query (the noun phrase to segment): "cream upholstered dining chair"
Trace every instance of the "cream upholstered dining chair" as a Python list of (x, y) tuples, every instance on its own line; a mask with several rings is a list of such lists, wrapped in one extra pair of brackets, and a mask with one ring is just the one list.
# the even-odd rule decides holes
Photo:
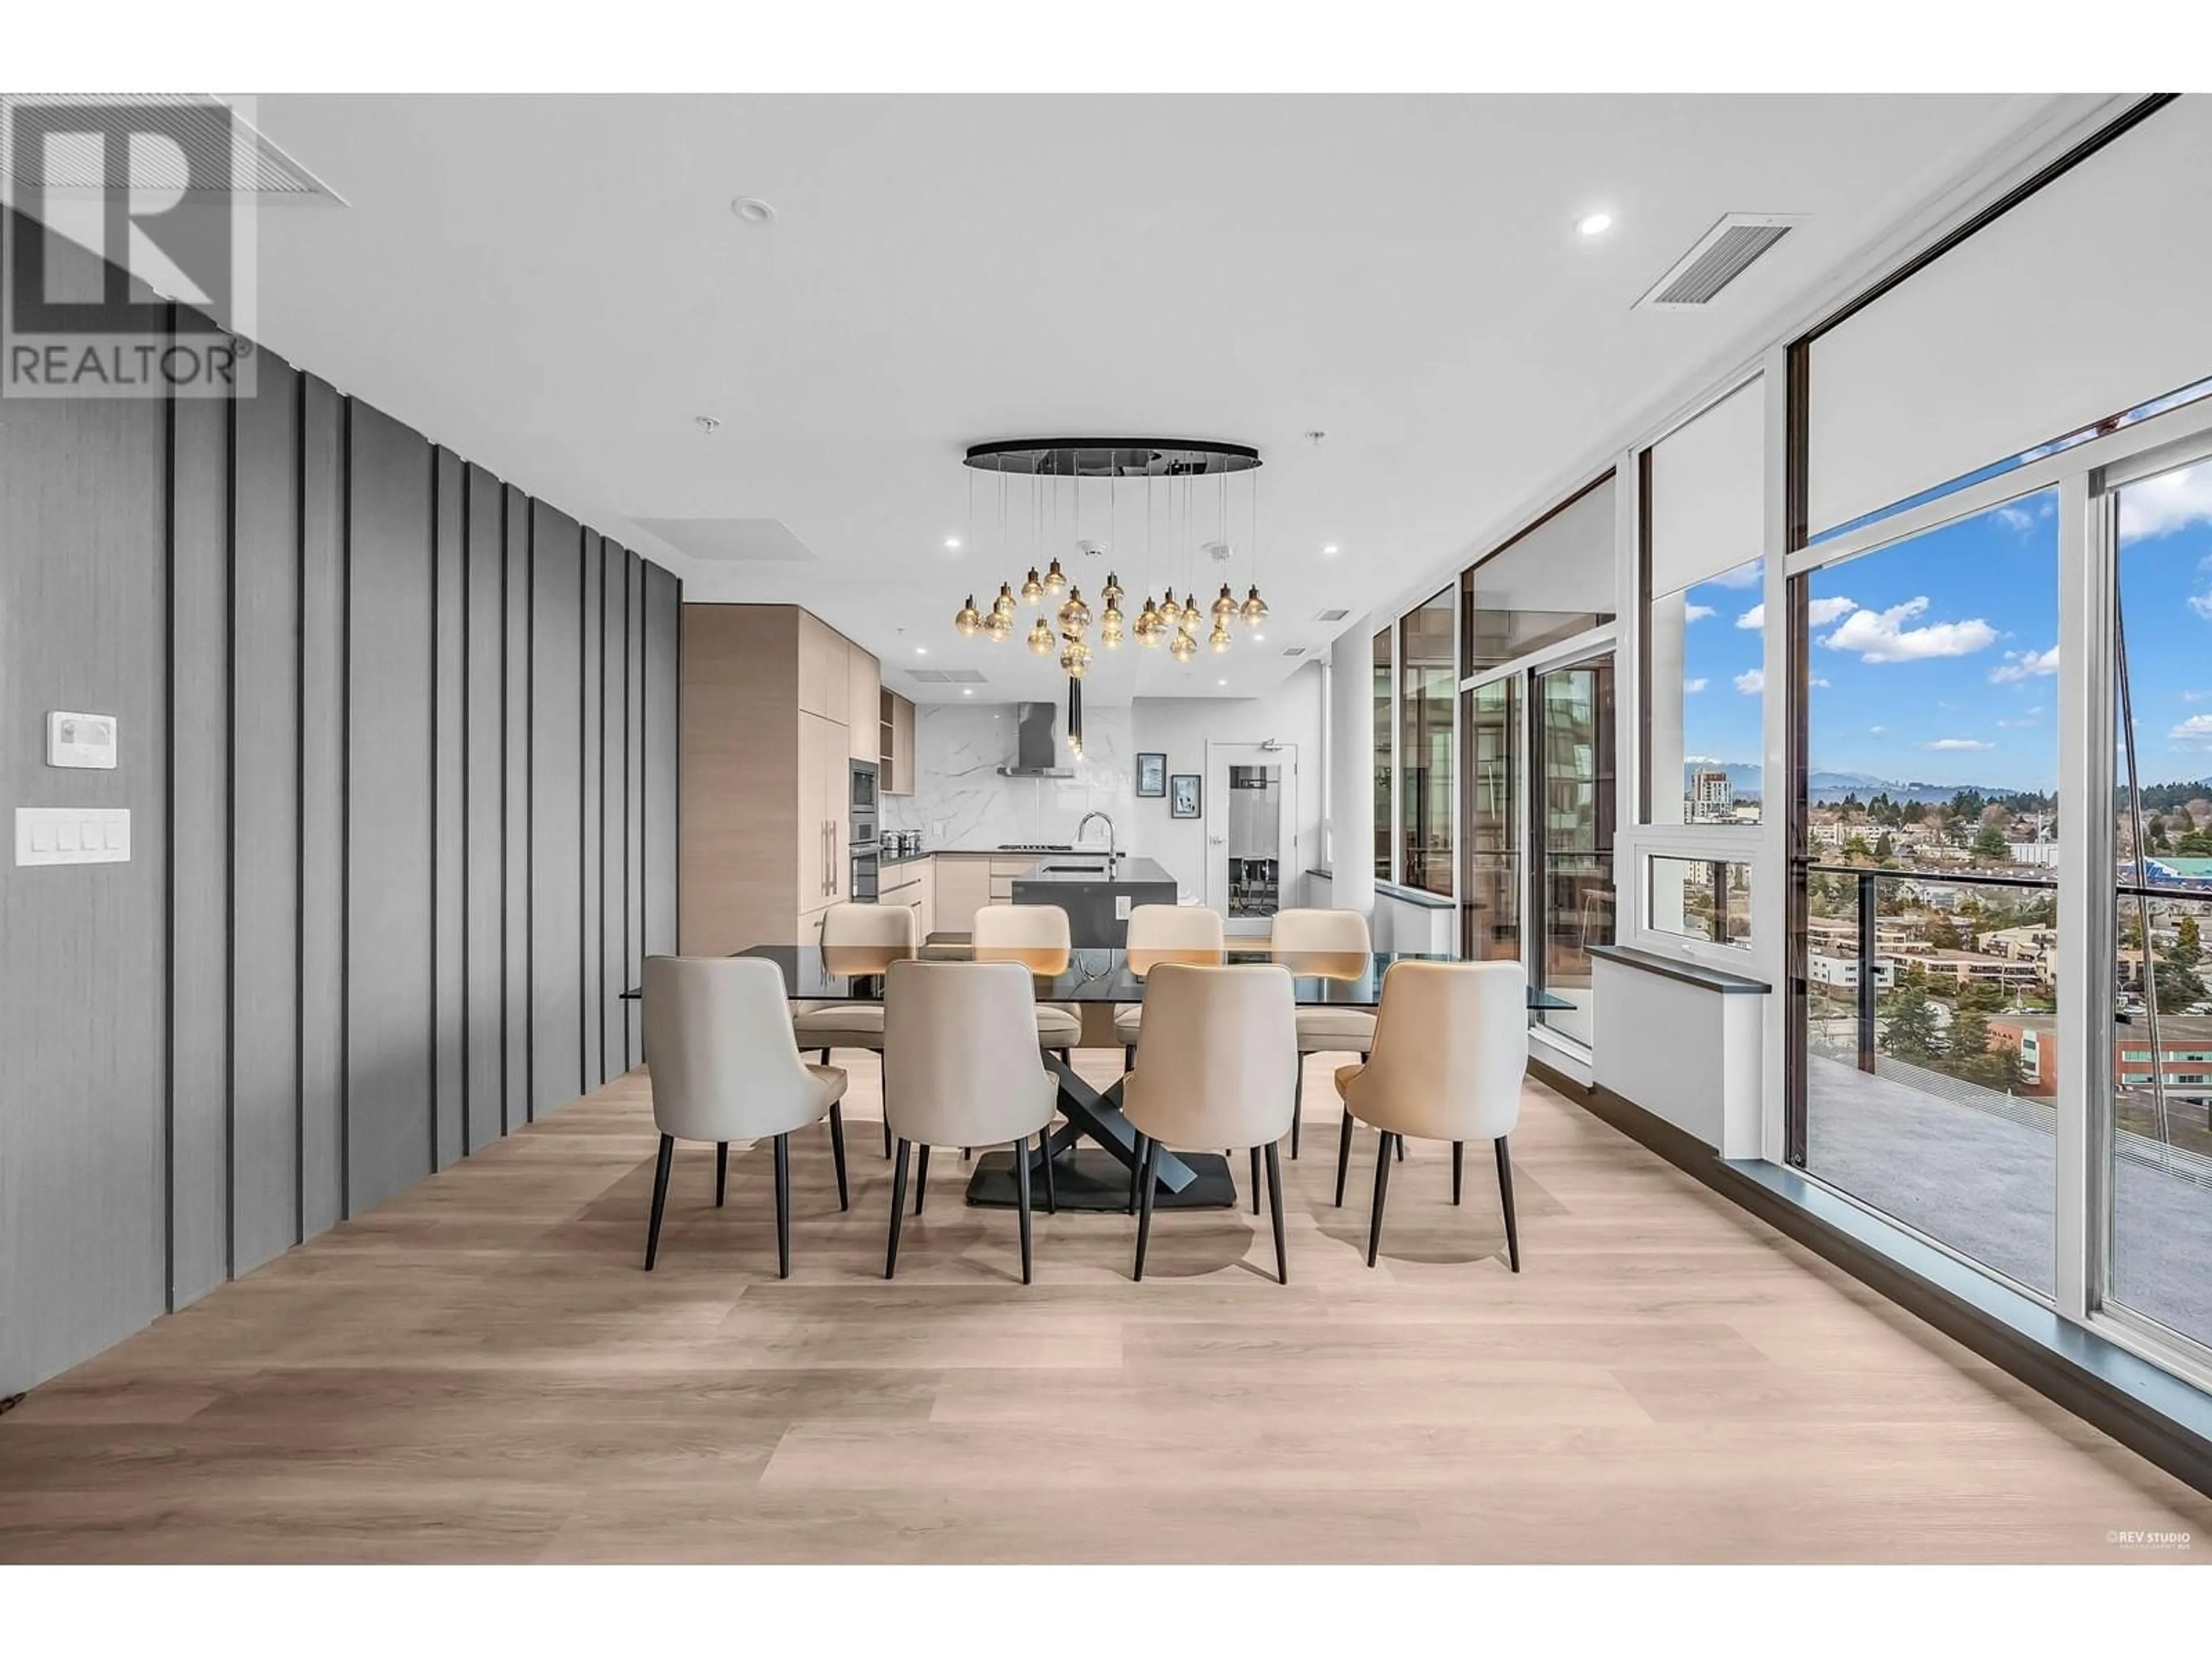
[[(1279, 911), (1273, 919), (1270, 952), (1297, 975), (1337, 977), (1363, 977), (1371, 965), (1372, 950), (1367, 919), (1358, 911), (1323, 908), (1292, 908)], [(1319, 1053), (1346, 1053), (1365, 1056), (1372, 1043), (1376, 1016), (1358, 1007), (1302, 1006), (1297, 1010), (1297, 1045), (1299, 1056)], [(1298, 1157), (1304, 1068), (1301, 1063), (1291, 1133), (1291, 1157)]]
[[(1125, 949), (1132, 972), (1146, 979), (1149, 998), (1151, 963), (1145, 959), (1149, 952), (1211, 953), (1217, 963), (1224, 946), (1224, 924), (1220, 912), (1201, 906), (1154, 904), (1134, 906), (1127, 923)], [(1115, 1020), (1116, 1039), (1123, 1048), (1125, 1071), (1133, 1068), (1139, 1037), (1144, 1004), (1127, 1005), (1117, 1011)]]
[(1124, 1079), (1122, 1109), (1140, 1138), (1137, 1179), (1139, 1220), (1133, 1277), (1141, 1281), (1148, 1242), (1158, 1160), (1163, 1143), (1171, 1148), (1252, 1147), (1256, 1212), (1260, 1151), (1264, 1148), (1279, 1281), (1287, 1283), (1279, 1142), (1289, 1130), (1296, 1066), (1294, 1003), (1291, 975), (1280, 966), (1261, 963), (1209, 967), (1167, 963), (1151, 969), (1146, 991), (1153, 1012), (1140, 1033), (1135, 1068)]
[[(820, 943), (825, 968), (830, 972), (881, 973), (888, 957), (912, 957), (916, 945), (915, 911), (906, 905), (840, 902), (824, 911)], [(884, 1015), (881, 1003), (829, 1003), (793, 1014), (792, 1021), (799, 1048), (819, 1051), (821, 1064), (827, 1066), (836, 1048), (883, 1052)], [(891, 1139), (887, 1121), (884, 1132), (884, 1157), (891, 1156)], [(838, 962), (841, 951), (851, 959), (842, 967)]]
[(1048, 1134), (1057, 1099), (1057, 1084), (1044, 1066), (1035, 1031), (1030, 969), (1014, 962), (908, 962), (892, 963), (885, 989), (886, 1114), (896, 1146), (884, 1277), (895, 1274), (911, 1145), (920, 1145), (915, 1212), (923, 1210), (930, 1146), (1012, 1145), (1017, 1186), (1023, 1284), (1031, 1279), (1030, 1136), (1042, 1142), (1048, 1209), (1056, 1208)]
[(788, 1277), (790, 1247), (789, 1134), (829, 1116), (841, 1210), (849, 1207), (840, 1103), (848, 1082), (844, 1071), (803, 1062), (788, 1019), (784, 975), (774, 963), (759, 958), (653, 957), (644, 963), (643, 1038), (659, 1143), (645, 1262), (647, 1272), (655, 1265), (676, 1139), (711, 1141), (717, 1146), (716, 1206), (726, 1196), (728, 1145), (732, 1140), (773, 1138), (779, 1278)]
[[(1027, 966), (1033, 974), (1050, 977), (1066, 971), (1072, 953), (1071, 930), (1066, 913), (1057, 905), (989, 904), (976, 910), (972, 925), (971, 950), (975, 961), (1018, 962)], [(1037, 1003), (1033, 1014), (1039, 1047), (1059, 1054), (1067, 1062), (1080, 1036), (1080, 1010), (1065, 1003)]]
[(1471, 1139), (1493, 1142), (1510, 1269), (1520, 1271), (1508, 1139), (1517, 1121), (1527, 1054), (1524, 969), (1518, 963), (1400, 963), (1386, 972), (1370, 1059), (1334, 1073), (1346, 1110), (1340, 1139), (1335, 1203), (1341, 1206), (1354, 1116), (1380, 1131), (1367, 1264), (1377, 1259), (1393, 1146), (1407, 1136), (1448, 1140), (1453, 1144), (1453, 1204), (1461, 1202), (1464, 1144)]

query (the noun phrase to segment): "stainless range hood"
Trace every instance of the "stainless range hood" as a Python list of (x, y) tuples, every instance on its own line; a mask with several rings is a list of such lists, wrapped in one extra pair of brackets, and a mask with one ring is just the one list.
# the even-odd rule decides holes
[(999, 775), (1012, 777), (1067, 778), (1074, 775), (1071, 769), (1060, 766), (1055, 731), (1058, 706), (1050, 702), (1024, 702), (1018, 705), (1017, 749), (1014, 763), (999, 767)]

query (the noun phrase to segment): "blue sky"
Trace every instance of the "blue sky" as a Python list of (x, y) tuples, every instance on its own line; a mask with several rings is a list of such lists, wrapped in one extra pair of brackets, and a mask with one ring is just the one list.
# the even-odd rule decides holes
[[(2057, 627), (2057, 531), (2054, 489), (1815, 573), (1809, 584), (1814, 648), (1809, 759), (1814, 770), (1862, 772), (1889, 779), (2048, 790), (2056, 785), (2055, 704)], [(2122, 495), (2122, 583), (2141, 764), (2146, 783), (2212, 775), (2212, 462), (2129, 487)], [(1754, 765), (1760, 757), (1761, 589), (1754, 566), (1689, 590), (1685, 657), (1685, 753)]]

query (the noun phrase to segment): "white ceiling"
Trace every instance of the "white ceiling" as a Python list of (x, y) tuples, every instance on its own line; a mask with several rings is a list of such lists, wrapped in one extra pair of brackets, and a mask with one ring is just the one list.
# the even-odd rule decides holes
[[(1158, 652), (1100, 652), (1087, 696), (1255, 695), (1291, 672), (1283, 645), (1327, 643), (1323, 607), (1364, 611), (1467, 553), (1473, 538), (1686, 379), (1757, 344), (1752, 331), (2041, 112), (2029, 97), (267, 97), (257, 100), (257, 124), (349, 204), (268, 207), (260, 214), (259, 335), (271, 348), (685, 574), (688, 598), (799, 601), (885, 659), (887, 683), (927, 700), (959, 693), (907, 684), (900, 666), (976, 666), (993, 701), (1052, 694), (1061, 681), (1048, 659), (953, 633), (951, 612), (1029, 562), (997, 554), (995, 481), (979, 489), (972, 532), (962, 452), (970, 441), (1033, 434), (1226, 437), (1260, 448), (1262, 578), (1276, 613), (1265, 641), (1180, 666)], [(1632, 313), (1632, 303), (1721, 214), (1735, 210), (1804, 215), (1802, 226), (1703, 314)], [(1149, 579), (1127, 485), (1113, 562), (1133, 590), (1170, 568), (1158, 526)], [(686, 559), (640, 520), (751, 520), (705, 533), (715, 561)], [(749, 226), (728, 205), (739, 194), (774, 204), (773, 224)], [(1616, 216), (1608, 234), (1581, 239), (1574, 222), (1597, 208)], [(1084, 535), (1104, 540), (1103, 489), (1085, 501)]]

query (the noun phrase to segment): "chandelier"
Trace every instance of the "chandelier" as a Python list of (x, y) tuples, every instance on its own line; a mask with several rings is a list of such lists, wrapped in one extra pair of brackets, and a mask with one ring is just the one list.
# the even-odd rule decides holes
[[(963, 463), (969, 470), (969, 546), (973, 544), (975, 472), (998, 474), (1000, 550), (1011, 553), (1018, 530), (1029, 549), (1026, 575), (1018, 586), (1003, 580), (988, 609), (979, 609), (971, 592), (953, 619), (959, 634), (1004, 643), (1020, 628), (1023, 606), (1036, 612), (1022, 635), (1033, 653), (1056, 656), (1069, 684), (1068, 736), (1072, 752), (1081, 755), (1081, 683), (1092, 662), (1091, 629), (1100, 647), (1112, 651), (1129, 641), (1188, 664), (1204, 642), (1216, 653), (1231, 648), (1234, 622), (1256, 630), (1270, 613), (1258, 586), (1257, 478), (1248, 479), (1247, 592), (1240, 602), (1227, 574), (1238, 552), (1230, 539), (1232, 477), (1257, 471), (1261, 456), (1250, 447), (1214, 441), (1060, 438), (983, 443), (969, 448)], [(1144, 595), (1133, 617), (1123, 606), (1128, 592), (1119, 578), (1118, 523), (1125, 507), (1143, 512)], [(1063, 546), (1072, 561), (1108, 560), (1096, 616), (1062, 562)], [(1219, 591), (1208, 607), (1201, 610), (1192, 568), (1201, 553), (1224, 568)], [(1083, 536), (1083, 514), (1088, 504), (1097, 522), (1103, 494), (1104, 544)], [(1164, 524), (1164, 550), (1155, 563), (1154, 519)], [(1165, 580), (1161, 599), (1152, 598), (1155, 577)], [(1175, 597), (1177, 570), (1182, 574), (1183, 598)]]

